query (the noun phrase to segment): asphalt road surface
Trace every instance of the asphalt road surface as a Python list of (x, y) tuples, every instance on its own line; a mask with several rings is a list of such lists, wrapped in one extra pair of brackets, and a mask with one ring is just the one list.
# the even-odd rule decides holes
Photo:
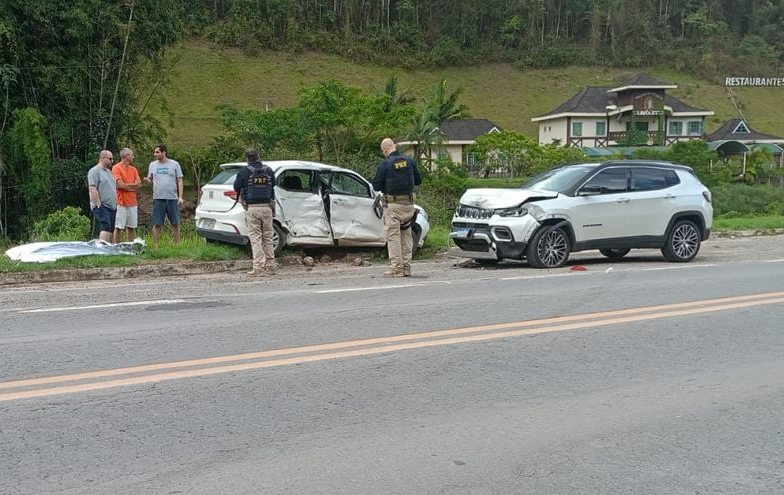
[(693, 264), (666, 264), (656, 252), (633, 252), (630, 260), (611, 262), (591, 253), (577, 259), (588, 271), (538, 271), (516, 263), (489, 270), (454, 267), (454, 260), (416, 264), (414, 278), (380, 279), (381, 267), (286, 271), (271, 280), (255, 280), (238, 274), (0, 288), (0, 494), (782, 494), (784, 484), (784, 238), (711, 242)]

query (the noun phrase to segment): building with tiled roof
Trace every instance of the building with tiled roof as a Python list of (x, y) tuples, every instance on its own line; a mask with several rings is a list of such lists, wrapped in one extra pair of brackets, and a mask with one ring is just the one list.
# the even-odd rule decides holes
[[(715, 114), (709, 110), (698, 108), (665, 93), (669, 89), (676, 89), (677, 85), (658, 80), (645, 73), (638, 73), (615, 87), (587, 87), (551, 111), (533, 118), (539, 125), (539, 143), (546, 144), (557, 141), (567, 146), (590, 147), (606, 147), (623, 143), (632, 127), (648, 137), (648, 144), (672, 144), (681, 140), (699, 139), (703, 137), (705, 117)], [(656, 143), (661, 132), (661, 143)]]
[[(454, 163), (462, 163), (466, 159), (472, 166), (473, 156), (466, 156), (465, 148), (475, 143), (478, 137), (495, 132), (501, 132), (502, 129), (489, 120), (485, 119), (477, 119), (466, 118), (446, 120), (432, 132), (440, 134), (437, 144), (433, 146), (431, 159), (436, 160), (448, 154)], [(397, 143), (404, 153), (411, 154), (415, 141), (401, 141)]]

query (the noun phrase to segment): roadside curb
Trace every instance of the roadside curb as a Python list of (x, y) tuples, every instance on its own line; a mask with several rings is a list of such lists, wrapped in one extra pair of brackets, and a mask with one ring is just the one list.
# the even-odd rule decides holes
[(117, 279), (140, 277), (160, 277), (193, 275), (244, 270), (251, 268), (251, 260), (228, 260), (226, 261), (163, 263), (121, 267), (105, 267), (17, 272), (0, 274), (0, 286), (22, 285), (36, 283), (68, 282)]
[(761, 236), (772, 236), (784, 234), (784, 228), (774, 228), (770, 229), (737, 230), (729, 230), (715, 231), (711, 233), (711, 237), (722, 238), (750, 237)]

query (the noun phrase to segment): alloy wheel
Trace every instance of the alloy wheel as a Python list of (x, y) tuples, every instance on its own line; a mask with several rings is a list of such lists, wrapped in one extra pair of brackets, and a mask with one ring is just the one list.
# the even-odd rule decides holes
[(538, 245), (538, 256), (543, 265), (550, 267), (558, 266), (563, 263), (568, 253), (568, 241), (562, 230), (558, 229), (546, 234), (540, 241)]
[(686, 223), (677, 227), (672, 236), (672, 249), (677, 256), (682, 259), (687, 259), (694, 255), (699, 246), (700, 236), (694, 226), (688, 223)]

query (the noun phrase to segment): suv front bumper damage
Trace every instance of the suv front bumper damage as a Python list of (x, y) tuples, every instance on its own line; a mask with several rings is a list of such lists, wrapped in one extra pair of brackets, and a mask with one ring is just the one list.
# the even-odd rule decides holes
[(476, 259), (490, 259), (494, 260), (507, 259), (523, 259), (530, 238), (541, 224), (529, 215), (522, 217), (502, 217), (494, 215), (483, 222), (477, 222), (473, 219), (454, 216), (452, 222), (452, 231), (449, 235), (465, 257)]

